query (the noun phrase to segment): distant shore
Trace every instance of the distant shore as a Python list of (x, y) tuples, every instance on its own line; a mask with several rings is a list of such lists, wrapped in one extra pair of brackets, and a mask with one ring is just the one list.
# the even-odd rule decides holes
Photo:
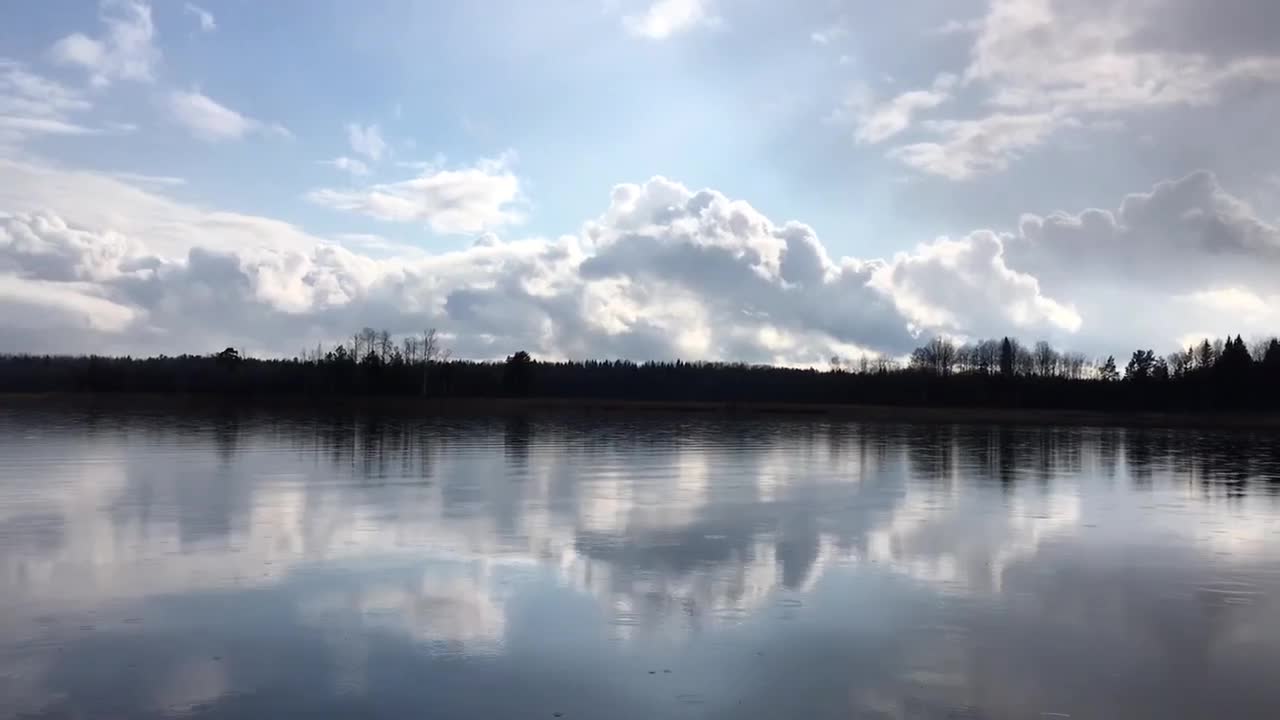
[(904, 406), (767, 402), (654, 401), (563, 398), (438, 398), (370, 396), (315, 397), (297, 396), (218, 396), (201, 394), (113, 393), (58, 392), (54, 393), (0, 393), (0, 409), (72, 409), (106, 411), (277, 411), (291, 414), (310, 411), (419, 416), (550, 414), (746, 416), (810, 417), (844, 421), (991, 424), (1224, 428), (1280, 430), (1280, 413), (1223, 412), (1175, 413), (1007, 408)]

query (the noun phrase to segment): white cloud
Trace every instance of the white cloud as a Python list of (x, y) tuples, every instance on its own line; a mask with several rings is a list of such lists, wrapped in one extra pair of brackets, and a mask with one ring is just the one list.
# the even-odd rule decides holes
[(78, 91), (29, 71), (24, 65), (10, 60), (0, 59), (0, 145), (20, 142), (34, 135), (49, 134), (73, 135), (92, 133), (96, 131), (77, 122), (73, 116), (91, 109), (91, 103)]
[(125, 331), (137, 317), (134, 309), (97, 296), (98, 288), (92, 284), (27, 280), (19, 277), (0, 275), (0, 307), (5, 309), (4, 327), (11, 332), (63, 333), (67, 339), (82, 331), (96, 331), (106, 333), (115, 333)]
[[(930, 242), (885, 261), (832, 257), (812, 229), (800, 223), (775, 223), (748, 204), (712, 190), (695, 191), (663, 178), (615, 187), (604, 211), (572, 237), (504, 241), (490, 234), (462, 251), (431, 253), (368, 236), (321, 239), (285, 222), (191, 207), (117, 178), (0, 160), (0, 331), (48, 306), (59, 327), (41, 335), (0, 332), (0, 342), (46, 343), (38, 347), (0, 346), (0, 350), (178, 352), (239, 345), (260, 352), (286, 352), (347, 336), (352, 327), (376, 326), (400, 333), (439, 326), (462, 357), (500, 357), (521, 346), (541, 356), (723, 359), (821, 365), (832, 354), (849, 354), (855, 348), (899, 355), (935, 331), (965, 337), (1009, 333), (1063, 339), (1079, 349), (1118, 352), (1137, 344), (1166, 349), (1187, 333), (1209, 327), (1255, 332), (1269, 322), (1280, 268), (1280, 234), (1202, 172), (1126, 198), (1117, 210), (1025, 217), (1018, 233), (974, 232)], [(472, 204), (471, 192), (412, 192), (388, 186), (418, 200), (403, 217), (432, 223), (427, 198), (465, 199), (453, 211)], [(478, 219), (440, 221), (479, 228), (503, 206), (484, 203)], [(487, 166), (439, 173), (502, 175), (507, 168), (492, 161)]]
[(950, 120), (930, 121), (923, 124), (925, 129), (942, 137), (937, 141), (923, 141), (892, 148), (889, 155), (918, 170), (954, 180), (965, 180), (980, 174), (1003, 170), (1022, 153), (1038, 145), (1065, 121), (1051, 113), (1031, 114), (1014, 114), (996, 113), (977, 120)]
[(171, 92), (168, 99), (169, 110), (175, 119), (197, 138), (211, 142), (240, 139), (251, 133), (261, 133), (289, 137), (289, 131), (278, 124), (265, 124), (220, 104), (197, 90)]
[(367, 176), (370, 172), (369, 167), (363, 162), (357, 159), (345, 156), (340, 157), (327, 161), (323, 161), (324, 164), (334, 167), (356, 177), (360, 177)]
[[(1280, 295), (1263, 296), (1239, 287), (1227, 287), (1219, 289), (1205, 290), (1191, 293), (1185, 297), (1196, 304), (1212, 310), (1220, 314), (1229, 315), (1255, 325), (1264, 324), (1274, 327), (1276, 322), (1280, 319)], [(1260, 318), (1264, 323), (1257, 323)]]
[(31, 72), (21, 63), (0, 58), (0, 113), (8, 115), (20, 115), (51, 118), (63, 118), (69, 113), (87, 110), (92, 106), (82, 93), (57, 82)]
[(6, 262), (15, 263), (16, 268), (33, 274), (41, 280), (58, 281), (101, 281), (120, 275), (122, 263), (129, 257), (136, 254), (141, 247), (116, 232), (93, 232), (71, 227), (59, 217), (45, 214), (20, 214), (0, 217), (0, 248), (4, 249)]
[(80, 33), (68, 35), (57, 41), (50, 50), (50, 57), (59, 64), (78, 66), (87, 72), (93, 85), (103, 87), (119, 80), (150, 82), (154, 80), (155, 69), (162, 54), (154, 44), (155, 30), (149, 5), (139, 0), (101, 0), (99, 4), (99, 18), (105, 27), (103, 36), (93, 37)]
[(954, 75), (942, 74), (936, 78), (930, 89), (905, 92), (878, 106), (869, 109), (859, 116), (855, 138), (862, 143), (879, 143), (909, 128), (913, 117), (917, 112), (934, 108), (949, 100), (957, 79)]
[(471, 168), (427, 170), (420, 176), (399, 182), (379, 184), (354, 190), (320, 189), (308, 193), (307, 198), (315, 203), (340, 210), (359, 213), (385, 221), (425, 223), (439, 233), (476, 233), (517, 222), (522, 218), (513, 206), (521, 200), (520, 181), (512, 171), (507, 157), (481, 161)]
[(192, 3), (187, 2), (184, 6), (185, 11), (193, 15), (197, 18), (201, 31), (206, 32), (211, 32), (217, 29), (216, 19), (212, 13), (205, 9)]
[(75, 135), (92, 134), (96, 131), (86, 127), (51, 118), (25, 117), (4, 116), (0, 114), (0, 139), (9, 136), (13, 137), (40, 134), (65, 135)]
[(362, 126), (356, 123), (352, 123), (347, 126), (348, 139), (352, 150), (356, 153), (362, 155), (375, 162), (379, 161), (387, 149), (387, 145), (382, 136), (379, 126), (375, 124), (367, 126)]
[(233, 252), (243, 248), (264, 247), (300, 251), (313, 247), (315, 239), (287, 223), (269, 219), (226, 212), (207, 211), (171, 200), (151, 185), (92, 172), (65, 170), (46, 165), (0, 159), (0, 213), (35, 215), (54, 213), (69, 225), (112, 232), (144, 240), (149, 253), (168, 258), (185, 256), (191, 248), (200, 247), (215, 252)]
[(641, 14), (624, 16), (623, 22), (626, 29), (635, 36), (656, 40), (662, 40), (691, 29), (701, 24), (713, 23), (715, 19), (709, 10), (710, 0), (654, 0)]
[(1187, 347), (1207, 337), (1217, 337), (1228, 330), (1222, 329), (1222, 318), (1230, 318), (1229, 331), (1241, 335), (1246, 339), (1271, 337), (1275, 336), (1280, 325), (1280, 293), (1273, 288), (1269, 291), (1256, 291), (1239, 287), (1227, 286), (1212, 289), (1202, 290), (1173, 298), (1168, 304), (1169, 311), (1177, 313), (1181, 320), (1180, 330), (1184, 331), (1200, 322), (1199, 331), (1185, 333), (1178, 346)]
[(921, 246), (911, 253), (901, 253), (877, 273), (875, 284), (889, 293), (901, 311), (915, 326), (961, 334), (991, 336), (1012, 332), (1035, 336), (1057, 332), (1075, 333), (1084, 323), (1075, 308), (1044, 295), (1036, 277), (1010, 268), (1005, 259), (1003, 239), (989, 231), (977, 231), (960, 240), (943, 239)]

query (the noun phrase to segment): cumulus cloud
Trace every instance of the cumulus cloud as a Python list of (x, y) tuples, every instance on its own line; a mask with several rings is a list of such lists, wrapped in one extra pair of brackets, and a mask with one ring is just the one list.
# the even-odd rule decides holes
[(80, 67), (88, 73), (92, 84), (101, 88), (120, 80), (153, 82), (156, 67), (160, 61), (161, 53), (154, 43), (155, 29), (149, 4), (137, 0), (102, 0), (99, 4), (99, 19), (104, 26), (103, 35), (94, 37), (81, 33), (73, 33), (57, 41), (50, 49), (50, 59), (60, 64)]
[[(269, 353), (288, 353), (345, 337), (353, 327), (369, 325), (404, 334), (436, 325), (461, 357), (500, 357), (522, 347), (541, 357), (698, 358), (817, 365), (833, 354), (904, 353), (932, 332), (967, 337), (1015, 333), (1029, 339), (1047, 337), (1090, 351), (1107, 342), (1169, 347), (1187, 333), (1231, 324), (1243, 315), (1259, 326), (1273, 320), (1274, 278), (1280, 271), (1277, 232), (1205, 174), (1196, 174), (1123, 199), (1118, 210), (1025, 217), (1016, 233), (977, 231), (929, 242), (887, 260), (832, 257), (811, 227), (797, 222), (776, 223), (745, 202), (662, 178), (614, 187), (603, 212), (574, 235), (507, 241), (489, 233), (465, 249), (442, 253), (411, 251), (370, 237), (326, 239), (271, 219), (198, 209), (107, 176), (0, 161), (0, 329), (0, 350), (155, 352), (201, 351), (231, 345)], [(38, 318), (47, 305), (59, 325), (40, 336), (9, 318)], [(1158, 263), (1179, 264), (1183, 280), (1173, 281)], [(1109, 279), (1108, 272), (1132, 277), (1129, 287)]]
[(900, 310), (917, 326), (964, 335), (997, 335), (1012, 332), (1026, 336), (1076, 332), (1082, 325), (1082, 318), (1074, 308), (1043, 295), (1037, 278), (1010, 268), (1006, 262), (1002, 238), (990, 231), (978, 231), (958, 240), (942, 239), (920, 247), (912, 253), (899, 254), (892, 263), (879, 271), (874, 282), (892, 297)]
[[(868, 284), (878, 264), (849, 259), (833, 263), (810, 227), (793, 222), (778, 226), (749, 205), (707, 189), (694, 193), (676, 183), (658, 177), (644, 184), (615, 187), (610, 208), (601, 219), (587, 225), (584, 236), (592, 253), (579, 270), (584, 280), (609, 282), (620, 299), (611, 306), (600, 305), (589, 320), (614, 335), (633, 327), (684, 337), (685, 355), (818, 362), (832, 344), (905, 348), (911, 342), (904, 325), (886, 298)], [(783, 334), (802, 340), (783, 350), (769, 345)], [(691, 316), (692, 322), (675, 322), (682, 315)], [(658, 313), (646, 312), (651, 304)]]
[(642, 13), (625, 16), (623, 21), (626, 29), (633, 35), (654, 40), (662, 40), (691, 29), (701, 24), (713, 22), (715, 17), (709, 11), (710, 0), (653, 0)]
[(482, 160), (473, 166), (456, 169), (428, 169), (420, 176), (399, 182), (377, 184), (353, 190), (337, 189), (317, 189), (306, 195), (314, 203), (339, 210), (358, 213), (385, 221), (422, 223), (441, 233), (476, 233), (518, 222), (522, 217), (514, 206), (521, 200), (520, 181), (510, 168), (510, 156)]
[(1025, 215), (1008, 249), (1012, 263), (1038, 276), (1049, 289), (1079, 287), (1084, 284), (1148, 289), (1163, 294), (1182, 294), (1203, 289), (1233, 286), (1264, 296), (1274, 293), (1280, 273), (1280, 228), (1261, 220), (1248, 205), (1225, 191), (1211, 172), (1199, 171), (1179, 179), (1158, 183), (1150, 192), (1127, 195), (1116, 210), (1091, 209), (1075, 214), (1059, 212), (1045, 216)]
[(1148, 192), (1127, 195), (1115, 210), (1091, 209), (1076, 213), (1055, 212), (1045, 216), (1027, 215), (1004, 243), (1009, 264), (1035, 276), (1046, 293), (1055, 296), (1069, 295), (1087, 323), (1093, 320), (1089, 335), (1098, 345), (1128, 343), (1137, 338), (1157, 347), (1188, 334), (1217, 335), (1227, 332), (1262, 335), (1275, 334), (1274, 315), (1258, 311), (1261, 304), (1274, 301), (1280, 269), (1280, 228), (1261, 219), (1249, 206), (1223, 189), (1214, 175), (1204, 171), (1159, 183)]
[(0, 216), (0, 246), (4, 252), (0, 268), (16, 274), (29, 274), (38, 279), (52, 281), (101, 281), (120, 276), (125, 260), (140, 255), (141, 247), (118, 233), (108, 231), (99, 233), (73, 228), (59, 217), (45, 214), (23, 215)]
[(252, 132), (288, 137), (290, 131), (277, 124), (267, 124), (242, 114), (215, 101), (197, 90), (189, 91), (173, 91), (168, 98), (168, 107), (174, 119), (198, 139), (213, 142), (241, 139)]

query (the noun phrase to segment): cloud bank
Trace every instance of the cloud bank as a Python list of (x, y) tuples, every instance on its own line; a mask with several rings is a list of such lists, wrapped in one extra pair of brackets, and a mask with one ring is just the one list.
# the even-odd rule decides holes
[[(614, 187), (602, 212), (573, 235), (505, 241), (489, 234), (462, 250), (438, 253), (382, 242), (376, 255), (367, 243), (316, 237), (291, 224), (266, 218), (201, 209), (108, 176), (0, 160), (0, 351), (205, 352), (231, 344), (262, 353), (291, 354), (368, 324), (402, 334), (438, 326), (461, 357), (500, 357), (522, 347), (542, 357), (599, 357), (715, 359), (818, 365), (831, 355), (904, 354), (924, 335), (942, 333), (962, 338), (1010, 333), (1090, 350), (1111, 342), (1169, 347), (1232, 305), (1259, 327), (1206, 328), (1212, 331), (1264, 332), (1280, 269), (1280, 230), (1259, 218), (1203, 171), (1122, 199), (1117, 209), (1023, 217), (1009, 234), (985, 229), (928, 242), (888, 259), (833, 258), (811, 227), (797, 222), (775, 222), (745, 202), (708, 189), (696, 191), (662, 177)], [(408, 199), (404, 213), (363, 205), (399, 220), (431, 219)], [(470, 176), (436, 173), (424, 179), (466, 186)], [(372, 191), (405, 193), (431, 182)], [(443, 219), (442, 225), (478, 229), (462, 220)]]

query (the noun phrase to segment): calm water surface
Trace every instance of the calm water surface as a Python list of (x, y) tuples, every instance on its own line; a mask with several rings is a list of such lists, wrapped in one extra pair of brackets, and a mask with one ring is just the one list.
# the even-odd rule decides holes
[(195, 718), (1280, 718), (1280, 443), (1265, 435), (1153, 430), (835, 424), (800, 420), (604, 419), (391, 420), (43, 413), (0, 410), (0, 717)]

